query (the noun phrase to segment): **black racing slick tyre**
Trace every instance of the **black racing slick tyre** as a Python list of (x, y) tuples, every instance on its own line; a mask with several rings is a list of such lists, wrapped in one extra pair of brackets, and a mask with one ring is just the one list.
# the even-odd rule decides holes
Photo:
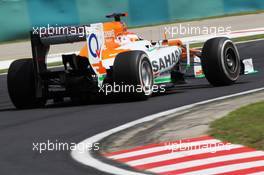
[(238, 51), (236, 47), (233, 42), (229, 39), (224, 37), (219, 37), (208, 40), (205, 43), (202, 50), (202, 59), (201, 57), (202, 68), (206, 78), (212, 86), (221, 86), (230, 85), (236, 82), (239, 77), (241, 69), (241, 63)]
[(131, 96), (131, 95), (137, 99), (144, 100), (151, 96), (153, 92), (153, 73), (151, 64), (148, 57), (146, 53), (142, 51), (127, 51), (129, 52), (125, 52), (118, 54), (115, 60), (113, 68), (113, 81), (118, 85), (122, 87), (123, 88), (120, 88), (122, 92), (120, 93), (124, 93)]
[(14, 105), (17, 109), (25, 109), (41, 107), (45, 105), (46, 101), (47, 100), (36, 98), (35, 93), (35, 81), (33, 63), (32, 59), (21, 59), (13, 62), (12, 63), (9, 68), (8, 72), (7, 79), (8, 90), (10, 98)]

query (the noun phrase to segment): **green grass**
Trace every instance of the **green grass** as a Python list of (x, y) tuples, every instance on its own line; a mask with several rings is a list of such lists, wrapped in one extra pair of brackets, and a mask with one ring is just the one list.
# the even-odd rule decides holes
[(218, 120), (214, 121), (211, 125), (211, 129), (209, 132), (209, 134), (218, 139), (231, 142), (231, 143), (242, 144), (254, 148), (261, 150), (264, 150), (264, 101), (256, 103), (241, 108), (230, 113), (226, 116)]
[(264, 39), (264, 34), (258, 34), (260, 35), (249, 36), (236, 38), (232, 39), (234, 42), (240, 42), (254, 40), (260, 39)]
[[(243, 37), (232, 39), (234, 42), (238, 42), (247, 41), (259, 39), (264, 39), (264, 34), (260, 34), (260, 35), (249, 36), (247, 37)], [(200, 48), (202, 47), (204, 43), (194, 43), (189, 45), (191, 46), (189, 47), (194, 48)], [(48, 63), (48, 67), (61, 66), (62, 64), (62, 62), (56, 62), (52, 63)], [(6, 73), (8, 69), (3, 69), (1, 70), (0, 68), (0, 74), (5, 73)]]
[(194, 44), (190, 44), (190, 48), (202, 48), (204, 44), (205, 43), (192, 43)]
[(0, 69), (0, 74), (7, 73), (8, 69)]
[[(260, 34), (258, 35), (248, 36), (244, 37), (234, 38), (231, 40), (234, 42), (239, 42), (248, 41), (260, 39), (264, 39), (264, 34)], [(194, 48), (199, 48), (203, 47), (203, 44), (205, 43), (194, 43), (189, 45), (191, 46), (189, 47)]]
[[(48, 63), (48, 67), (62, 66), (63, 65), (62, 62), (56, 62), (52, 63)], [(0, 69), (0, 74), (7, 73), (8, 71), (8, 69)]]
[(62, 66), (63, 65), (62, 62), (58, 61), (59, 62), (48, 63), (48, 67)]

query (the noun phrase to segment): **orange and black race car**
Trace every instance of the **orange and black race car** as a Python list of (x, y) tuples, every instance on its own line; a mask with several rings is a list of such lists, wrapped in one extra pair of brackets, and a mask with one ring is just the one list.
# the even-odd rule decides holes
[[(180, 40), (174, 39), (165, 39), (155, 42), (142, 39), (137, 35), (128, 31), (126, 25), (121, 21), (121, 17), (127, 16), (127, 13), (116, 13), (106, 16), (109, 18), (114, 18), (114, 21), (67, 28), (75, 29), (76, 33), (64, 33), (60, 32), (51, 34), (49, 31), (40, 36), (40, 31), (31, 32), (31, 39), (33, 59), (20, 59), (13, 62), (10, 67), (8, 73), (8, 89), (10, 97), (14, 105), (18, 108), (30, 108), (43, 106), (48, 99), (61, 100), (68, 96), (72, 99), (89, 99), (90, 96), (107, 93), (122, 93), (133, 98), (146, 99), (155, 92), (163, 92), (166, 88), (180, 83), (184, 83), (185, 72), (193, 64), (195, 68), (194, 74), (196, 77), (203, 76), (214, 86), (221, 86), (233, 84), (244, 70), (244, 66), (241, 61), (236, 47), (230, 39), (222, 37), (214, 38), (205, 42), (202, 50), (190, 49), (188, 45), (184, 45)], [(81, 49), (79, 54), (62, 55), (63, 69), (53, 69), (51, 70), (47, 68), (46, 59), (50, 46), (56, 44), (79, 42), (80, 41), (86, 41), (85, 45)]]

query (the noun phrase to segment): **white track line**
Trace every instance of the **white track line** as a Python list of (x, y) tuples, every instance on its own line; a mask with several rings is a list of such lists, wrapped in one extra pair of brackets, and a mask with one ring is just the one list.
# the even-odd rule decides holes
[[(53, 63), (62, 61), (62, 59), (61, 55), (66, 54), (64, 55), (71, 54), (79, 54), (79, 52), (78, 51), (74, 51), (74, 52), (63, 53), (53, 54), (47, 55), (46, 63), (49, 64), (49, 63)], [(12, 60), (8, 60), (0, 61), (0, 70), (9, 68), (10, 64), (14, 61), (18, 59), (10, 59)]]
[(264, 172), (256, 172), (258, 173), (253, 173), (247, 175), (263, 175), (264, 173)]
[[(187, 43), (185, 42), (191, 43), (195, 43), (204, 42), (209, 39), (216, 37), (220, 37), (225, 36), (231, 38), (237, 38), (241, 37), (252, 36), (257, 35), (264, 34), (264, 28), (252, 28), (254, 29), (243, 30), (233, 31), (230, 33), (219, 34), (203, 35), (196, 36), (186, 37), (181, 38), (182, 42)], [(56, 54), (52, 54), (47, 56), (47, 63), (51, 63), (61, 61), (61, 56), (63, 53), (60, 53)], [(3, 60), (5, 61), (0, 61), (0, 69), (7, 69), (14, 60)], [(80, 53), (77, 51), (72, 52), (76, 54)], [(73, 54), (71, 53), (64, 53), (65, 54)], [(260, 40), (262, 39), (257, 39)]]
[(244, 163), (229, 165), (213, 168), (203, 170), (195, 171), (189, 173), (185, 173), (181, 175), (200, 175), (204, 174), (209, 175), (214, 175), (217, 171), (217, 174), (230, 172), (233, 171), (240, 170), (244, 169), (257, 167), (259, 166), (263, 166), (264, 162), (262, 159), (261, 161), (257, 161)]
[[(82, 145), (88, 145), (91, 143), (97, 143), (101, 140), (111, 135), (129, 128), (141, 123), (151, 121), (155, 119), (174, 114), (183, 110), (191, 109), (192, 108), (196, 106), (206, 104), (217, 101), (235, 97), (244, 95), (264, 90), (264, 88), (257, 88), (259, 89), (255, 89), (243, 92), (225, 96), (212, 99), (180, 107), (169, 110), (155, 114), (147, 116), (143, 118), (133, 121), (112, 129), (106, 131), (95, 135), (80, 142), (78, 147), (82, 149)], [(128, 170), (117, 167), (114, 166), (103, 162), (99, 160), (92, 156), (91, 152), (87, 151), (83, 148), (84, 149), (75, 150), (71, 152), (71, 156), (72, 156), (74, 160), (85, 165), (92, 167), (100, 171), (109, 173), (113, 174), (114, 173), (118, 175), (143, 175), (143, 173), (138, 173)]]
[[(64, 65), (59, 65), (57, 66), (48, 66), (49, 69), (62, 67)], [(7, 73), (4, 73), (0, 74), (0, 76), (5, 75), (7, 75)]]
[(244, 158), (248, 158), (260, 156), (264, 156), (264, 152), (262, 151), (256, 151), (252, 152), (248, 152), (242, 153), (230, 154), (222, 156), (219, 156), (211, 158), (201, 159), (192, 161), (188, 161), (181, 163), (172, 164), (164, 166), (148, 169), (148, 171), (158, 173), (177, 170), (187, 168), (209, 164), (214, 163), (226, 161), (243, 159)]
[[(3, 61), (0, 61), (0, 70), (5, 69), (7, 69), (14, 60), (8, 60), (8, 62), (3, 65), (2, 64)], [(61, 61), (61, 58), (57, 55), (62, 55), (63, 53), (59, 54), (52, 55), (54, 56), (58, 56), (54, 59), (49, 59), (48, 63), (53, 63), (59, 61)], [(240, 44), (253, 42), (262, 41), (264, 40), (264, 38), (262, 39), (249, 40), (247, 41), (235, 42), (235, 44)], [(1, 75), (5, 75), (8, 73), (0, 73), (0, 77)], [(198, 43), (200, 42), (195, 42)], [(78, 52), (73, 52), (76, 53)], [(51, 68), (53, 68), (52, 66)]]
[(264, 33), (264, 28), (257, 28), (253, 29), (245, 30), (233, 31), (229, 33), (217, 34), (201, 35), (195, 36), (185, 37), (181, 39), (183, 43), (194, 43), (205, 42), (205, 41), (215, 37), (226, 37), (234, 39), (237, 38), (250, 36), (259, 35)]

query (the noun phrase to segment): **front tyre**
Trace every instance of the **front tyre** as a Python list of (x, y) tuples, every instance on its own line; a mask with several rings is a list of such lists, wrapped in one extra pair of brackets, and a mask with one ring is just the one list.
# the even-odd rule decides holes
[(33, 64), (33, 60), (31, 59), (21, 59), (13, 62), (12, 63), (9, 68), (7, 78), (7, 82), (9, 95), (11, 100), (16, 108), (21, 109), (25, 109), (32, 108), (41, 107), (45, 105), (46, 101), (44, 98), (36, 98), (35, 93), (35, 80)]
[(153, 73), (151, 64), (148, 57), (146, 53), (142, 51), (127, 51), (129, 52), (125, 52), (118, 54), (115, 60), (113, 68), (113, 81), (117, 84), (123, 86), (122, 90), (126, 92), (120, 92), (123, 93), (128, 94), (139, 99), (146, 99), (152, 95), (153, 83)]
[(233, 42), (229, 39), (224, 37), (217, 37), (219, 38), (214, 38), (207, 41), (206, 41), (202, 50), (202, 60), (201, 58), (202, 68), (204, 73), (207, 80), (214, 86), (221, 86), (230, 85), (236, 82), (239, 77), (241, 69), (241, 63), (237, 49)]

